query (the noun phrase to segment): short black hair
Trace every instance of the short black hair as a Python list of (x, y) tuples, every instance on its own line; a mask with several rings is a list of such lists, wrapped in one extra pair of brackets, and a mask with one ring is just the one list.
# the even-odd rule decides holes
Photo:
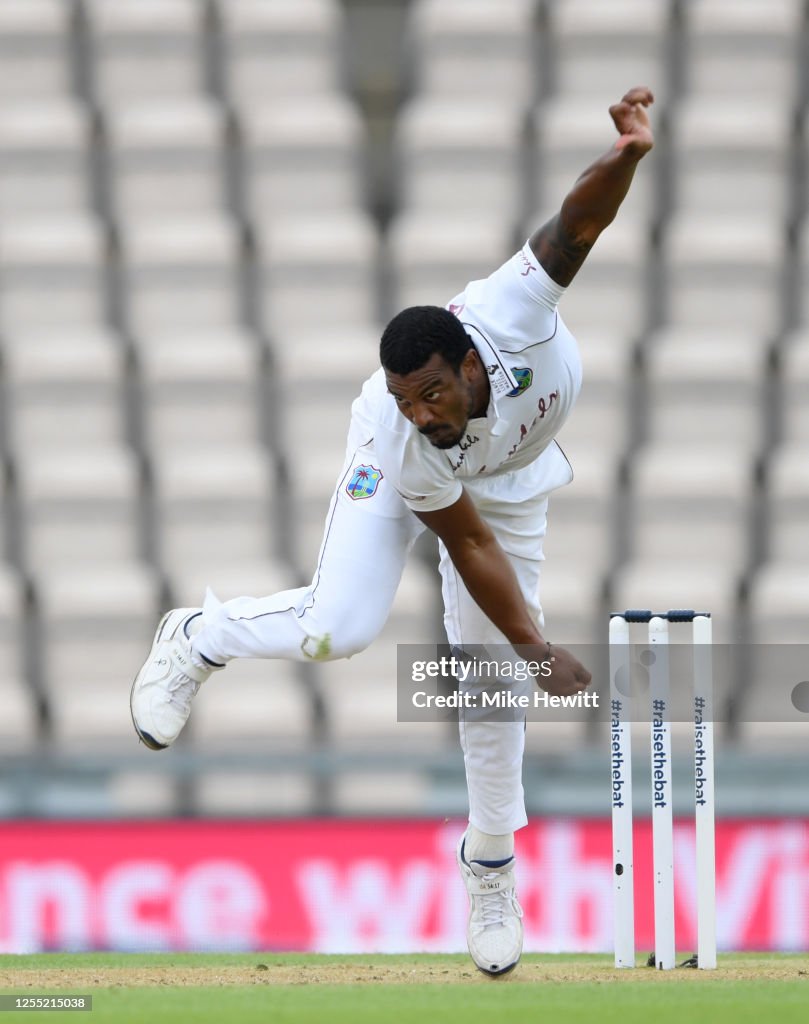
[(383, 332), (380, 344), (380, 362), (385, 369), (398, 375), (406, 375), (424, 366), (433, 355), (439, 353), (457, 375), (466, 353), (472, 348), (471, 339), (456, 316), (442, 307), (425, 305), (406, 308), (393, 318)]

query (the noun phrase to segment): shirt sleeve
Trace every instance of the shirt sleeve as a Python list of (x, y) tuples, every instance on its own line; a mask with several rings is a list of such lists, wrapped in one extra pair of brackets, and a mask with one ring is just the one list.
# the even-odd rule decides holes
[(471, 318), (505, 351), (514, 351), (552, 338), (556, 329), (557, 316), (556, 308), (566, 289), (549, 278), (526, 241), (523, 248), (487, 278), (471, 282), (447, 307), (462, 319)]
[(524, 289), (536, 302), (553, 313), (566, 289), (551, 279), (531, 249), (530, 242), (526, 241), (521, 251), (515, 255), (507, 266), (513, 264), (518, 279)]
[(462, 495), (462, 486), (455, 476), (445, 454), (414, 433), (407, 437), (381, 431), (376, 440), (376, 446), (382, 468), (390, 484), (399, 494), (409, 508), (416, 513), (434, 511), (453, 505)]

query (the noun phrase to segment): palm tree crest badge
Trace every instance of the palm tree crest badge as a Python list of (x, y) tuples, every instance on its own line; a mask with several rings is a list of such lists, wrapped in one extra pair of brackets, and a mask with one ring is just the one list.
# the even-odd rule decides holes
[(355, 500), (369, 498), (374, 495), (383, 476), (381, 470), (369, 465), (361, 465), (356, 467), (349, 481), (346, 486), (346, 490), (350, 497)]

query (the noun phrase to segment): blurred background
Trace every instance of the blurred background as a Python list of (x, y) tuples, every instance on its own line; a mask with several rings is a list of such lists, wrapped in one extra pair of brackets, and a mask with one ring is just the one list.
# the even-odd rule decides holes
[[(615, 138), (607, 108), (636, 83), (652, 86), (657, 147), (640, 166), (630, 196), (563, 300), (560, 310), (582, 344), (586, 385), (560, 440), (575, 469), (575, 483), (551, 499), (542, 600), (553, 642), (604, 644), (610, 608), (700, 606), (712, 611), (718, 643), (803, 644), (809, 623), (809, 126), (809, 5), (803, 0), (38, 0), (0, 0), (0, 319), (3, 554), (0, 575), (0, 810), (5, 858), (76, 847), (74, 871), (17, 876), (22, 861), (0, 860), (0, 942), (8, 949), (93, 945), (250, 945), (247, 933), (152, 931), (135, 915), (117, 931), (60, 932), (60, 912), (32, 925), (30, 893), (84, 892), (76, 871), (104, 888), (87, 850), (154, 848), (242, 848), (244, 820), (267, 823), (259, 849), (368, 851), (386, 835), (392, 863), (421, 837), (453, 871), (443, 821), (465, 817), (466, 793), (455, 725), (396, 723), (395, 644), (442, 640), (434, 547), (426, 540), (409, 566), (384, 636), (365, 654), (326, 666), (240, 662), (206, 686), (180, 742), (159, 756), (136, 744), (127, 691), (166, 607), (199, 604), (209, 584), (220, 598), (272, 592), (310, 580), (333, 480), (341, 464), (350, 402), (375, 366), (382, 325), (404, 305), (445, 302), (508, 258), (558, 207), (573, 181)], [(756, 707), (767, 668), (745, 657), (728, 721), (718, 728), (717, 800), (721, 816), (735, 818), (719, 861), (732, 874), (733, 849), (783, 851), (784, 872), (760, 856), (775, 911), (756, 903), (759, 926), (786, 914), (782, 937), (726, 931), (725, 944), (809, 943), (809, 749), (805, 727), (764, 722)], [(547, 841), (562, 873), (576, 843), (598, 852), (608, 809), (606, 728), (590, 722), (529, 732), (525, 782), (540, 875)], [(398, 893), (396, 948), (463, 946), (463, 900), (454, 895), (456, 931), (406, 932), (405, 910), (440, 877), (409, 873)], [(308, 866), (316, 887), (356, 869), (367, 915), (394, 876), (346, 854), (336, 875)], [(604, 929), (542, 924), (532, 932), (536, 948), (603, 948)], [(348, 949), (385, 946), (377, 932), (283, 939), (267, 925), (259, 944)], [(688, 757), (677, 763), (680, 814), (689, 809)], [(610, 881), (578, 882), (603, 911)], [(240, 876), (239, 906), (255, 906), (256, 890)]]

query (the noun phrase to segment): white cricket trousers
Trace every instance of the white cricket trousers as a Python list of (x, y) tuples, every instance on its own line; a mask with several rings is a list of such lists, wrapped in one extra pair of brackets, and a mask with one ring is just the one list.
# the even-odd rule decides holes
[[(350, 450), (330, 505), (316, 570), (311, 585), (260, 598), (240, 597), (221, 604), (209, 590), (203, 606), (203, 625), (192, 641), (193, 651), (218, 664), (240, 657), (297, 660), (329, 660), (348, 657), (365, 649), (379, 634), (389, 614), (410, 549), (424, 527), (383, 477), (370, 498), (352, 498), (346, 488), (358, 466), (376, 464), (371, 443)], [(470, 823), (483, 832), (499, 835), (512, 832), (527, 824), (522, 779), (525, 721), (460, 722), (460, 733), (468, 785)], [(526, 601), (539, 626), (543, 623), (539, 601), (539, 577), (548, 498), (544, 497), (512, 503), (498, 498), (496, 480), (502, 481), (501, 492), (509, 492), (505, 478), (488, 478), (487, 491), (476, 504), (511, 559)], [(505, 638), (474, 602), (441, 544), (440, 566), (447, 638), (451, 645), (503, 645), (493, 658), (510, 649)], [(510, 554), (515, 548), (532, 556)], [(464, 685), (471, 689), (477, 684), (471, 679)]]

